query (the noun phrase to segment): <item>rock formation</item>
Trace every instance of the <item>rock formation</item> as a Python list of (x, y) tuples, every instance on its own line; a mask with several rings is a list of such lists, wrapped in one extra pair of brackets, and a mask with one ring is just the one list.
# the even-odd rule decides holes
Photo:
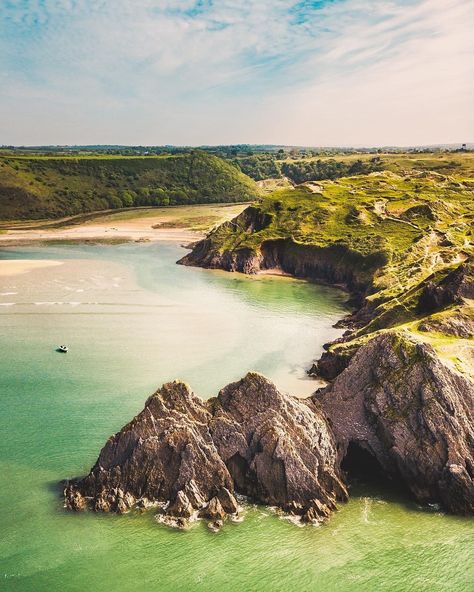
[(211, 433), (219, 454), (231, 473), (237, 491), (267, 504), (278, 506), (287, 511), (302, 515), (306, 521), (325, 518), (335, 509), (337, 500), (347, 500), (347, 492), (338, 469), (339, 461), (334, 440), (324, 418), (310, 401), (303, 401), (280, 393), (272, 383), (259, 374), (249, 373), (243, 380), (229, 385), (222, 390), (213, 405), (213, 417), (210, 423)]
[(201, 516), (210, 519), (212, 527), (219, 527), (226, 516), (238, 513), (238, 505), (234, 496), (237, 492), (301, 516), (304, 521), (313, 522), (326, 519), (336, 506), (336, 502), (347, 499), (347, 492), (341, 478), (336, 447), (332, 434), (322, 416), (311, 401), (301, 401), (280, 393), (270, 381), (255, 373), (249, 373), (244, 379), (223, 389), (215, 399), (205, 402), (196, 397), (183, 382), (168, 383), (148, 399), (142, 412), (106, 443), (89, 475), (66, 484), (64, 491), (65, 505), (68, 509), (124, 512), (137, 504), (145, 507), (154, 504), (160, 506), (160, 520), (176, 526), (185, 526), (189, 520)]
[(313, 400), (319, 403), (327, 416), (343, 457), (351, 444), (366, 451), (376, 459), (385, 473), (404, 485), (422, 503), (437, 502), (450, 512), (461, 514), (474, 514), (474, 383), (442, 362), (431, 346), (414, 340), (404, 334), (386, 333), (375, 337), (357, 351), (347, 367), (330, 386), (314, 395)]
[(225, 499), (233, 489), (232, 480), (211, 439), (208, 427), (211, 416), (204, 402), (193, 394), (183, 382), (173, 382), (165, 385), (148, 399), (142, 412), (107, 441), (89, 475), (68, 485), (65, 491), (66, 507), (77, 510), (82, 510), (86, 504), (97, 511), (116, 511), (121, 512), (134, 506), (137, 499), (141, 505), (159, 502), (166, 504), (167, 516), (178, 519), (178, 524), (188, 519), (196, 512), (203, 510), (216, 495)]
[[(472, 354), (474, 275), (468, 240), (445, 232), (446, 219), (438, 229), (433, 228), (446, 213), (453, 216), (459, 202), (458, 196), (442, 217), (424, 202), (408, 209), (406, 216), (394, 217), (376, 207), (386, 202), (386, 183), (399, 180), (386, 175), (368, 179), (367, 204), (374, 202), (372, 210), (346, 206), (355, 191), (339, 181), (345, 199), (334, 201), (335, 186), (329, 185), (324, 201), (303, 189), (288, 196), (282, 194), (246, 209), (240, 216), (210, 232), (180, 263), (247, 273), (277, 267), (293, 275), (345, 286), (359, 309), (345, 321), (346, 333), (336, 342), (326, 345), (324, 354), (311, 371), (333, 382), (305, 401), (281, 394), (266, 378), (254, 373), (224, 388), (217, 397), (203, 403), (182, 382), (169, 383), (150, 397), (141, 413), (107, 442), (89, 476), (66, 484), (65, 504), (69, 509), (123, 512), (136, 505), (159, 505), (159, 520), (182, 527), (199, 515), (208, 519), (212, 528), (219, 528), (227, 516), (239, 512), (236, 493), (300, 516), (305, 523), (325, 520), (347, 496), (343, 466), (357, 465), (365, 455), (388, 477), (404, 486), (421, 503), (440, 503), (448, 512), (474, 515), (474, 386), (470, 370), (462, 374)], [(468, 232), (468, 222), (461, 212), (456, 228), (461, 235)], [(446, 350), (446, 342), (458, 339), (459, 351)], [(372, 192), (382, 191), (385, 201), (377, 202)]]

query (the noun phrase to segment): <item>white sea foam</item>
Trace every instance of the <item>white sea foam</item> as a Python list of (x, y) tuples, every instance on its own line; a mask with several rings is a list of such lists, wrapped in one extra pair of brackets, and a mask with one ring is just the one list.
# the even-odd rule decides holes
[(15, 295), (19, 292), (15, 292), (11, 291), (13, 292), (1, 292), (0, 295), (2, 296)]
[(12, 302), (8, 302), (6, 303), (0, 303), (0, 306), (12, 306), (16, 304), (17, 303)]
[(40, 301), (38, 302), (34, 302), (35, 305), (40, 306), (57, 305), (61, 305), (68, 304), (70, 303), (59, 301)]

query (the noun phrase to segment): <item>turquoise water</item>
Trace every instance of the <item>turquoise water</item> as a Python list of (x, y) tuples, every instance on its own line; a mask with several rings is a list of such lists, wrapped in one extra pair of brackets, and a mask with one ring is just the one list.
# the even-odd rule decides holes
[[(253, 369), (266, 373), (283, 390), (305, 395), (315, 387), (305, 376), (305, 368), (320, 351), (323, 343), (341, 334), (330, 327), (343, 312), (344, 296), (333, 290), (283, 278), (254, 278), (175, 266), (183, 250), (174, 244), (130, 245), (115, 246), (64, 246), (2, 250), (0, 259), (53, 259), (64, 264), (0, 279), (0, 589), (28, 591), (187, 591), (256, 590), (465, 591), (473, 589), (474, 521), (427, 510), (385, 491), (381, 486), (358, 486), (351, 499), (325, 526), (299, 528), (262, 507), (248, 507), (242, 524), (228, 524), (220, 533), (213, 533), (200, 523), (184, 534), (155, 523), (152, 514), (118, 516), (64, 513), (58, 496), (57, 481), (88, 472), (106, 438), (142, 409), (146, 397), (164, 381), (178, 377), (186, 380), (203, 397), (215, 395), (220, 387)], [(69, 355), (57, 354), (54, 348), (65, 341), (70, 347)]]

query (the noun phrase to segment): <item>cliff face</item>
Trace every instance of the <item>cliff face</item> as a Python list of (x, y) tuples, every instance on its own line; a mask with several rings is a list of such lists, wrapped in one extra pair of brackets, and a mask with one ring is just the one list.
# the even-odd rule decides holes
[(327, 518), (336, 506), (336, 502), (347, 500), (347, 491), (342, 481), (335, 441), (321, 414), (310, 401), (303, 402), (282, 394), (266, 378), (250, 372), (244, 379), (223, 389), (216, 399), (204, 402), (198, 398), (182, 382), (169, 383), (148, 399), (143, 411), (106, 443), (89, 475), (68, 483), (64, 489), (65, 505), (68, 509), (123, 512), (137, 505), (159, 504), (159, 519), (175, 526), (185, 526), (189, 520), (199, 516), (209, 518), (213, 527), (218, 527), (226, 515), (238, 513), (238, 506), (234, 496), (235, 492), (251, 496), (255, 500), (278, 506), (308, 522), (316, 522)]
[(213, 408), (213, 417), (210, 423), (211, 434), (220, 455), (229, 469), (237, 491), (265, 503), (278, 506), (287, 511), (302, 515), (307, 520), (325, 518), (336, 508), (336, 501), (347, 499), (347, 492), (341, 478), (335, 442), (324, 418), (310, 401), (302, 401), (280, 393), (270, 381), (252, 372), (243, 380), (229, 385), (221, 391)]
[(402, 334), (385, 333), (376, 337), (358, 350), (347, 367), (330, 386), (314, 395), (313, 400), (319, 403), (327, 416), (343, 457), (351, 445), (366, 451), (376, 459), (385, 473), (398, 482), (402, 482), (419, 502), (440, 502), (444, 508), (454, 513), (474, 514), (474, 383), (442, 362), (431, 347)]
[[(178, 263), (183, 265), (204, 267), (211, 269), (223, 269), (227, 271), (254, 274), (267, 269), (279, 269), (296, 277), (320, 281), (341, 286), (350, 291), (357, 301), (361, 303), (361, 297), (370, 287), (374, 273), (385, 261), (385, 256), (380, 253), (364, 255), (353, 251), (345, 245), (320, 246), (299, 244), (290, 238), (263, 240), (256, 251), (245, 246), (235, 249), (216, 249), (209, 237), (194, 244), (192, 251), (183, 257)], [(231, 232), (234, 225), (242, 229), (247, 233), (261, 232), (270, 218), (255, 207), (249, 207), (233, 221), (224, 223), (221, 227), (227, 227)]]

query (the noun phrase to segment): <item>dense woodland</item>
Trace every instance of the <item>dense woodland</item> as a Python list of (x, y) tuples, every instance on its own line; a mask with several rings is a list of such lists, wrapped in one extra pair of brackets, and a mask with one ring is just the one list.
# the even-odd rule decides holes
[(256, 155), (237, 159), (233, 161), (240, 169), (244, 173), (257, 181), (285, 176), (293, 183), (298, 184), (305, 182), (329, 179), (333, 180), (341, 177), (368, 173), (382, 170), (382, 163), (381, 158), (377, 156), (365, 161), (358, 159), (354, 161), (344, 161), (331, 158), (323, 160), (321, 158), (313, 159), (303, 158), (299, 160), (280, 160), (276, 157), (271, 155)]
[(228, 162), (211, 155), (199, 152), (193, 152), (188, 154), (147, 158), (102, 156), (96, 157), (0, 157), (0, 219), (60, 217), (98, 210), (143, 206), (162, 206), (204, 203), (250, 201), (256, 197), (258, 190), (253, 181)]

